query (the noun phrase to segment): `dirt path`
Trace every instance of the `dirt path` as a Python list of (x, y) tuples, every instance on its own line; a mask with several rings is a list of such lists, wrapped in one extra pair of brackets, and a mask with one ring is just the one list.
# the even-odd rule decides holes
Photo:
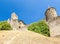
[(36, 33), (29, 31), (24, 31), (26, 30), (22, 31), (13, 30), (11, 31), (0, 31), (0, 44), (60, 44), (60, 38), (52, 38), (46, 37), (37, 33)]

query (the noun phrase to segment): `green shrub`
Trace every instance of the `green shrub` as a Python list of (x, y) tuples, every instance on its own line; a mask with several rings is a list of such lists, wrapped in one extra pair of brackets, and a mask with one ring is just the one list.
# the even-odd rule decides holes
[(0, 30), (12, 30), (11, 26), (10, 25), (7, 21), (2, 21), (4, 22), (0, 22)]
[(46, 36), (50, 36), (49, 28), (45, 21), (38, 21), (40, 22), (32, 23), (28, 28), (28, 30), (36, 32), (42, 34)]

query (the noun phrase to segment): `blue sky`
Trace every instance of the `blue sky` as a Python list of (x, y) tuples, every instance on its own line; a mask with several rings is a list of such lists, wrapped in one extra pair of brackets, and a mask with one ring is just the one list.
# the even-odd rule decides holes
[(36, 22), (43, 19), (45, 16), (45, 12), (48, 7), (48, 6), (53, 7), (55, 7), (59, 16), (60, 12), (60, 0), (0, 0), (0, 21), (2, 21), (6, 20), (11, 17), (11, 13), (15, 12), (19, 17), (19, 20), (23, 20), (26, 24), (29, 24), (33, 22)]

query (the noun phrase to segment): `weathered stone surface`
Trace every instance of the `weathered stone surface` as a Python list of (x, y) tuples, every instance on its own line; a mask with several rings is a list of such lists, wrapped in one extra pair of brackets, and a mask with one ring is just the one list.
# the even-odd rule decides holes
[(47, 9), (45, 15), (46, 13), (46, 21), (49, 26), (50, 30), (50, 36), (52, 37), (60, 35), (60, 16), (57, 16), (57, 13), (55, 8), (51, 7)]
[(13, 12), (11, 15), (11, 19), (8, 19), (8, 23), (10, 23), (10, 24), (14, 31), (15, 30), (22, 30), (20, 29), (25, 28), (26, 24), (21, 20), (18, 20), (18, 15), (17, 17), (16, 13)]

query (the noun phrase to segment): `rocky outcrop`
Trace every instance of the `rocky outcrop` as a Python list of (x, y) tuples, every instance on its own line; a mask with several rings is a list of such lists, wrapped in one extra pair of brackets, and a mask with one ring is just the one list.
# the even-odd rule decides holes
[(60, 35), (60, 16), (57, 16), (57, 13), (55, 8), (51, 7), (47, 9), (45, 13), (46, 17), (46, 21), (50, 29), (50, 36), (52, 37)]
[(15, 30), (22, 30), (20, 29), (25, 28), (26, 24), (21, 20), (18, 20), (18, 17), (14, 11), (11, 15), (11, 19), (8, 19), (8, 23), (10, 24), (14, 31)]

